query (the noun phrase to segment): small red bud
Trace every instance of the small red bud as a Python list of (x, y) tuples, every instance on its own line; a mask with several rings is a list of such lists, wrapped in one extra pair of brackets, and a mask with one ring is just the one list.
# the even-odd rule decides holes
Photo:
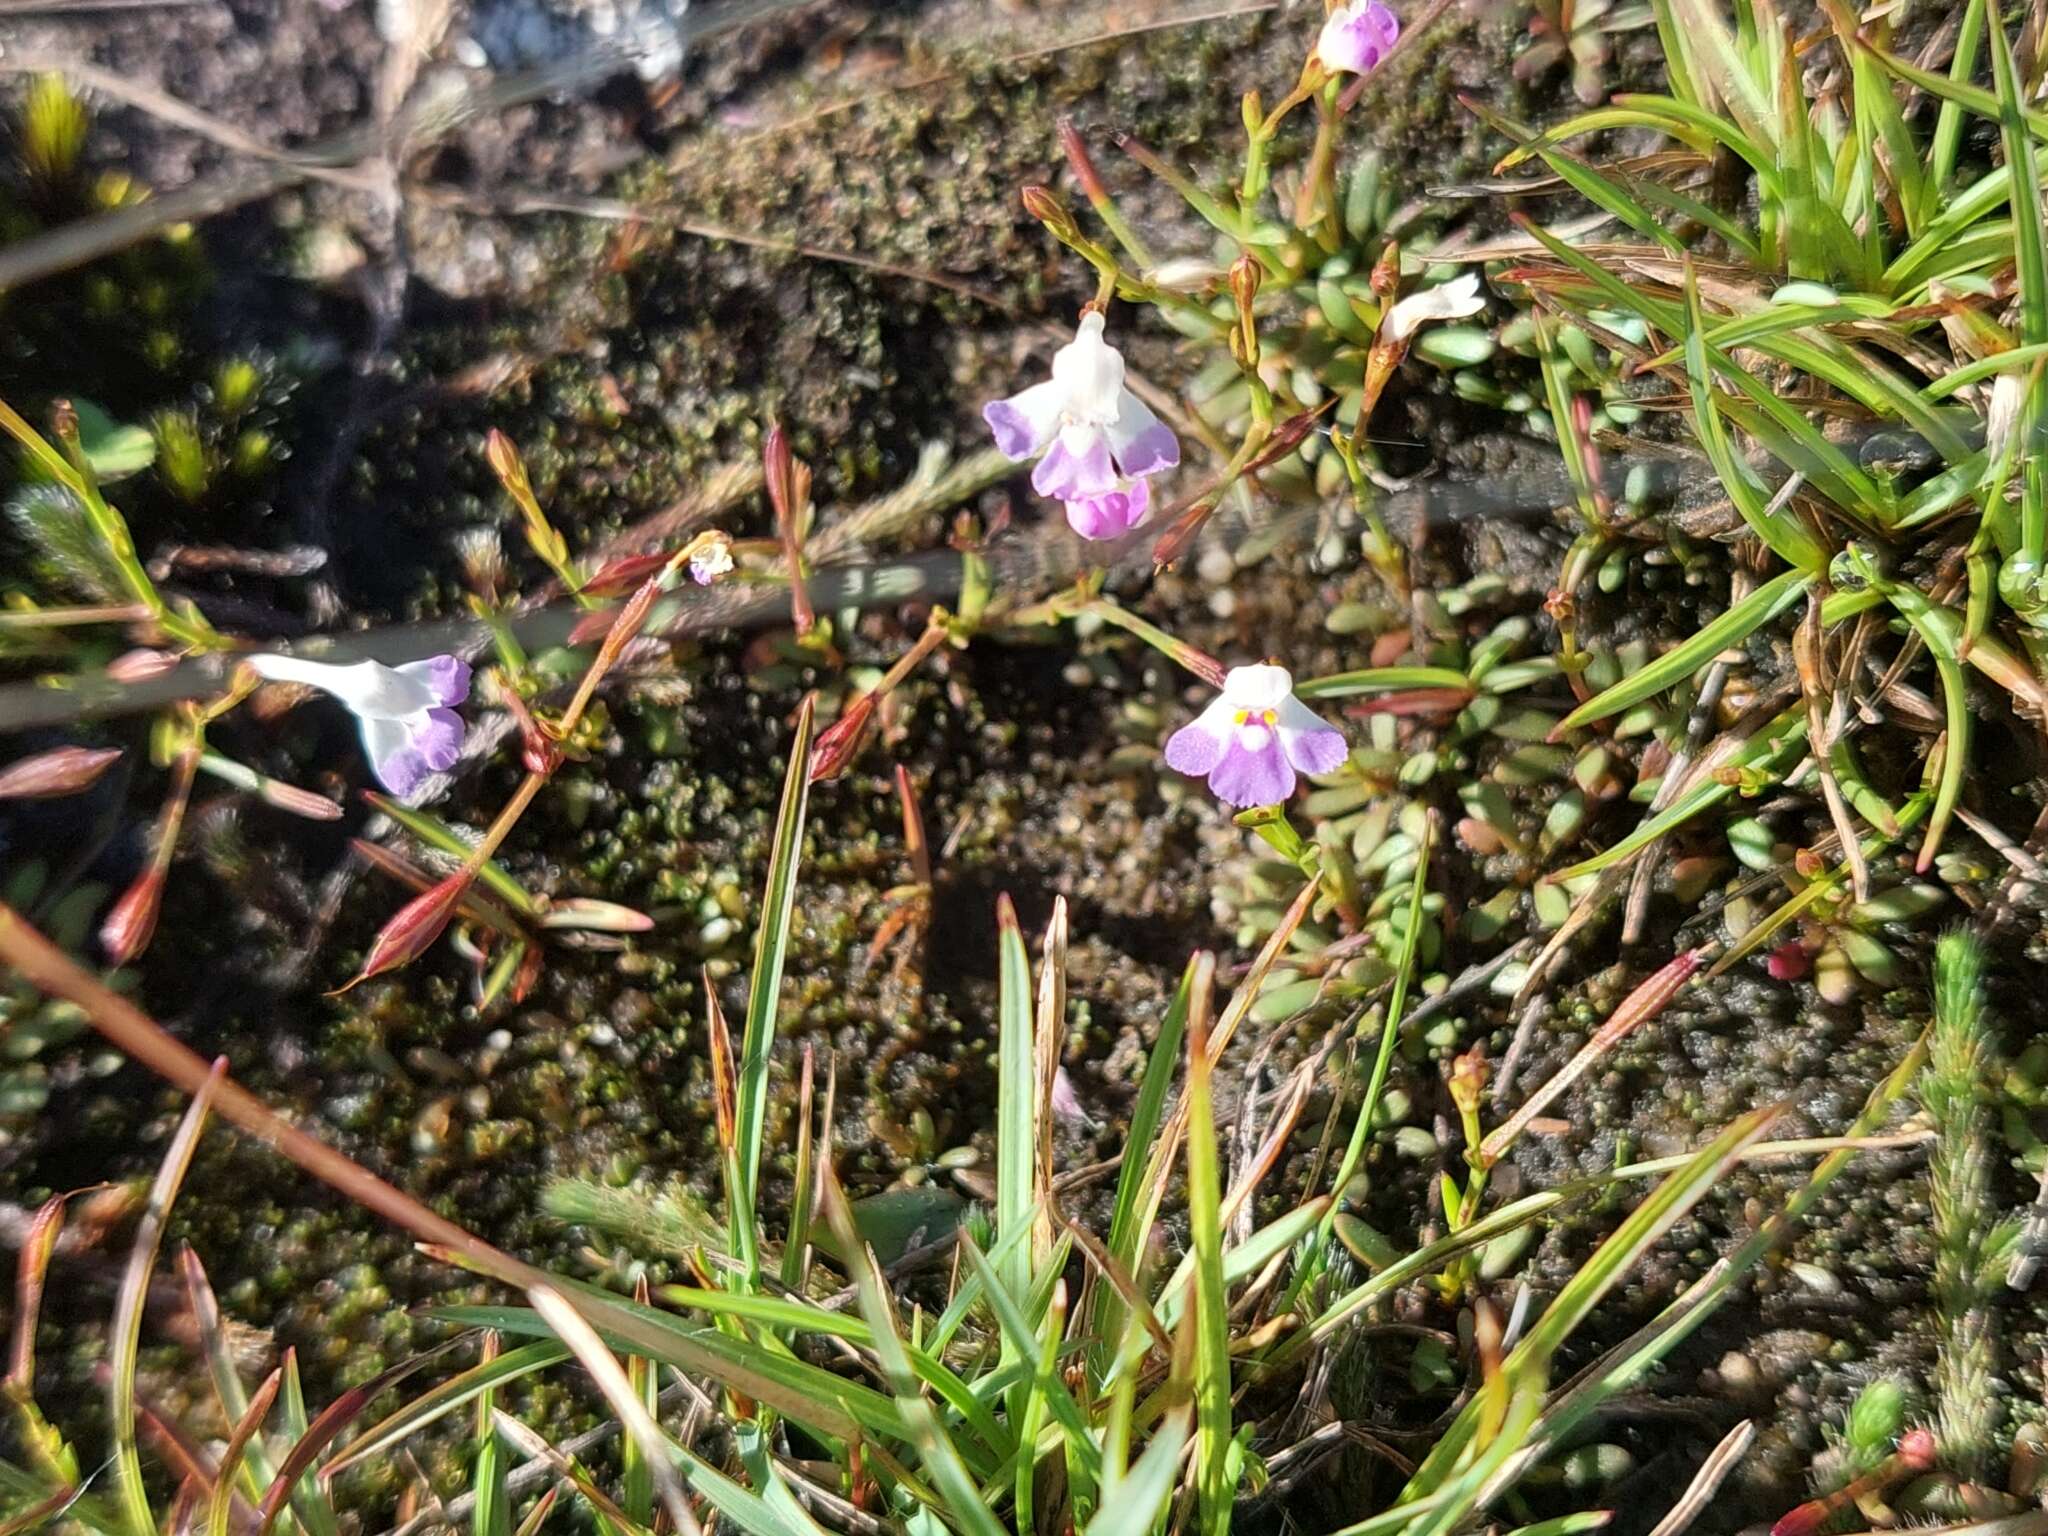
[(609, 597), (632, 591), (642, 582), (662, 571), (670, 557), (665, 552), (620, 557), (606, 564), (583, 585), (582, 592), (590, 597)]
[(488, 463), (508, 491), (516, 494), (530, 485), (520, 452), (507, 435), (497, 428), (492, 428), (487, 435), (484, 451)]
[(1811, 969), (1811, 958), (1802, 944), (1796, 940), (1787, 942), (1772, 950), (1766, 961), (1767, 972), (1775, 980), (1782, 982), (1796, 981), (1806, 976)]
[(146, 681), (166, 674), (178, 665), (177, 657), (169, 653), (146, 647), (129, 650), (106, 665), (105, 674), (109, 680), (125, 685)]
[(1383, 299), (1390, 299), (1398, 289), (1400, 268), (1400, 249), (1397, 242), (1389, 242), (1371, 270), (1368, 281), (1372, 291)]
[(539, 980), (543, 967), (543, 954), (541, 945), (529, 944), (521, 959), (509, 989), (509, 1000), (515, 1004), (523, 1003)]
[(80, 793), (97, 781), (123, 754), (116, 748), (94, 749), (74, 746), (57, 748), (17, 760), (0, 770), (0, 799), (39, 799), (58, 798)]
[(147, 949), (157, 924), (166, 877), (165, 869), (153, 863), (138, 876), (111, 909), (100, 930), (100, 940), (110, 962), (116, 966), (128, 963)]
[(1248, 310), (1260, 288), (1263, 274), (1263, 270), (1257, 261), (1247, 254), (1239, 257), (1228, 270), (1232, 294), (1241, 310)]
[(876, 707), (879, 692), (871, 691), (850, 703), (840, 717), (817, 736), (813, 743), (808, 764), (809, 782), (814, 784), (835, 778), (844, 772), (858, 754)]
[[(1091, 202), (1099, 203), (1106, 200), (1107, 194), (1080, 133), (1070, 116), (1063, 115), (1057, 120), (1056, 127), (1060, 142), (1076, 181)], [(1030, 193), (1046, 191), (1039, 187), (1026, 188), (1025, 207), (1043, 220), (1045, 216), (1032, 207)]]
[(571, 646), (581, 646), (602, 638), (609, 632), (618, 614), (617, 609), (599, 609), (583, 614), (572, 629), (566, 643)]
[(1055, 193), (1045, 186), (1034, 184), (1023, 187), (1020, 197), (1027, 212), (1042, 223), (1057, 237), (1072, 237), (1077, 231), (1072, 214)]
[(522, 697), (510, 686), (501, 690), (501, 697), (521, 733), (521, 764), (529, 773), (551, 775), (560, 764), (564, 755), (559, 745), (542, 730)]
[(1454, 1104), (1464, 1113), (1476, 1113), (1483, 1095), (1487, 1076), (1487, 1062), (1482, 1048), (1476, 1046), (1454, 1058), (1448, 1086)]
[(1931, 1467), (1936, 1460), (1937, 1446), (1935, 1437), (1931, 1431), (1923, 1427), (1909, 1431), (1900, 1441), (1896, 1456), (1900, 1472), (1922, 1472)]
[(425, 952), (443, 932), (469, 885), (472, 877), (467, 871), (457, 871), (405, 905), (380, 930), (359, 973), (347, 984), (348, 988), (375, 975), (403, 966)]
[(259, 797), (271, 805), (310, 820), (329, 821), (340, 819), (343, 809), (332, 800), (311, 791), (272, 779), (264, 778), (257, 791)]

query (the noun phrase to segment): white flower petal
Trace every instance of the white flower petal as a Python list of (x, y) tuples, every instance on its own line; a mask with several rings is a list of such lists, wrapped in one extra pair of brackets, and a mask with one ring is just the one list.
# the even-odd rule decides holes
[(983, 415), (995, 438), (999, 450), (1014, 461), (1022, 461), (1041, 453), (1058, 432), (1066, 400), (1066, 391), (1058, 381), (1046, 380), (1006, 399), (992, 402), (984, 407)]
[(439, 698), (427, 684), (373, 660), (339, 665), (274, 654), (265, 654), (248, 658), (249, 667), (266, 680), (304, 684), (329, 693), (363, 719), (409, 716), (439, 704)]
[(1083, 316), (1074, 341), (1056, 352), (1052, 366), (1053, 381), (1064, 396), (1064, 409), (1071, 419), (1104, 428), (1116, 420), (1124, 377), (1124, 362), (1119, 352), (1104, 341), (1104, 317), (1097, 311)]
[(1412, 294), (1398, 301), (1386, 315), (1379, 329), (1379, 338), (1388, 342), (1402, 341), (1426, 322), (1469, 317), (1483, 308), (1485, 300), (1479, 293), (1478, 273), (1467, 272), (1448, 282)]
[(1286, 668), (1275, 665), (1252, 665), (1232, 668), (1226, 675), (1222, 697), (1235, 710), (1257, 710), (1277, 709), (1291, 697), (1292, 683), (1291, 675)]

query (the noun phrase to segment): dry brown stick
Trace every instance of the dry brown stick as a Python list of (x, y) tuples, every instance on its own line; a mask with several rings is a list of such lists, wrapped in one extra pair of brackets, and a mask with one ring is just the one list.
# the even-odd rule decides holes
[[(420, 1239), (442, 1246), (488, 1266), (544, 1283), (546, 1275), (485, 1242), (284, 1119), (231, 1079), (223, 1077), (213, 1088), (213, 1106), (219, 1114), (327, 1184)], [(38, 991), (76, 1005), (107, 1041), (182, 1091), (195, 1095), (208, 1086), (209, 1064), (133, 1004), (105, 986), (55, 946), (13, 908), (0, 903), (0, 960)]]

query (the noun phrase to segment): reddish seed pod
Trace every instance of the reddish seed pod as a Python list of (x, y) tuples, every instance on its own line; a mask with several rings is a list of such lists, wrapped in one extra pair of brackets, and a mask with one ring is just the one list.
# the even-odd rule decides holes
[(169, 653), (146, 647), (140, 647), (126, 652), (106, 665), (105, 674), (109, 680), (125, 685), (146, 681), (166, 674), (178, 665), (177, 657)]
[(17, 760), (0, 770), (0, 799), (37, 799), (60, 798), (80, 793), (97, 781), (123, 754), (116, 748), (94, 749), (74, 746), (57, 748)]
[(404, 906), (379, 931), (359, 973), (348, 985), (352, 986), (382, 972), (405, 965), (426, 951), (442, 933), (471, 882), (471, 873), (459, 870)]
[(146, 950), (157, 924), (165, 881), (165, 870), (153, 864), (138, 876), (111, 909), (100, 930), (100, 941), (111, 964), (118, 966), (128, 963)]
[(807, 769), (809, 781), (814, 784), (835, 778), (845, 771), (858, 754), (876, 707), (878, 692), (869, 692), (852, 702), (841, 716), (817, 736), (812, 746)]

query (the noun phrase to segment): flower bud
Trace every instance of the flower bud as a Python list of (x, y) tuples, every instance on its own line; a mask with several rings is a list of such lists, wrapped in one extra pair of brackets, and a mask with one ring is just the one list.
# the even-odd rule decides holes
[(1476, 1047), (1455, 1057), (1449, 1080), (1448, 1087), (1454, 1104), (1463, 1115), (1476, 1115), (1479, 1111), (1487, 1077), (1487, 1064), (1482, 1048)]
[[(1071, 117), (1063, 115), (1057, 120), (1057, 133), (1069, 165), (1082, 192), (1092, 203), (1099, 204), (1107, 200), (1107, 193), (1087, 151), (1085, 143)], [(1032, 208), (1034, 215), (1043, 219), (1044, 215)], [(1031, 209), (1031, 200), (1027, 194), (1026, 206)]]
[(110, 963), (117, 966), (128, 963), (147, 948), (157, 924), (166, 877), (164, 866), (153, 862), (132, 883), (111, 909), (100, 930), (100, 940)]
[(332, 800), (311, 791), (265, 776), (259, 780), (256, 790), (259, 797), (267, 803), (295, 815), (318, 821), (333, 821), (342, 817), (342, 808)]
[(809, 515), (811, 477), (808, 466), (795, 459), (779, 422), (771, 426), (763, 450), (765, 485), (776, 514), (778, 530), (789, 575), (793, 626), (800, 637), (809, 633), (816, 621), (802, 571), (802, 547)]
[(1054, 192), (1042, 185), (1032, 184), (1023, 188), (1020, 196), (1027, 212), (1037, 219), (1057, 238), (1068, 240), (1078, 237), (1078, 232), (1072, 214)]
[(1772, 979), (1782, 982), (1790, 982), (1804, 978), (1811, 969), (1811, 957), (1802, 943), (1792, 939), (1772, 950), (1766, 960), (1766, 969)]
[(607, 563), (584, 583), (582, 591), (588, 597), (611, 597), (634, 590), (642, 582), (664, 569), (670, 557), (666, 553), (656, 552), (622, 557)]
[(1231, 290), (1241, 314), (1248, 314), (1253, 301), (1261, 286), (1263, 271), (1259, 263), (1248, 254), (1239, 256), (1232, 264), (1229, 270)]
[(17, 760), (0, 770), (0, 799), (40, 799), (59, 798), (80, 793), (96, 782), (123, 753), (117, 748), (96, 749), (69, 745)]
[(471, 872), (464, 870), (447, 877), (405, 905), (380, 929), (358, 974), (341, 991), (373, 976), (409, 963), (430, 948), (446, 927), (472, 880)]
[(169, 653), (145, 647), (128, 650), (108, 663), (104, 670), (106, 677), (111, 681), (122, 684), (140, 683), (168, 673), (178, 665), (177, 657)]
[(1389, 241), (1372, 268), (1368, 280), (1371, 290), (1383, 300), (1389, 299), (1398, 290), (1401, 254), (1398, 242)]
[(655, 921), (647, 914), (619, 904), (597, 899), (572, 897), (555, 900), (540, 920), (542, 929), (573, 929), (612, 933), (633, 933), (651, 931)]
[(879, 689), (864, 694), (850, 704), (841, 716), (816, 737), (809, 756), (808, 781), (813, 784), (839, 777), (857, 756), (876, 707)]
[(484, 452), (488, 463), (509, 494), (519, 498), (522, 493), (530, 494), (530, 481), (521, 456), (509, 437), (499, 429), (493, 427), (487, 435)]
[(1901, 1438), (1896, 1455), (1897, 1466), (1900, 1471), (1922, 1472), (1933, 1466), (1936, 1459), (1937, 1446), (1934, 1434), (1923, 1426), (1910, 1431)]

